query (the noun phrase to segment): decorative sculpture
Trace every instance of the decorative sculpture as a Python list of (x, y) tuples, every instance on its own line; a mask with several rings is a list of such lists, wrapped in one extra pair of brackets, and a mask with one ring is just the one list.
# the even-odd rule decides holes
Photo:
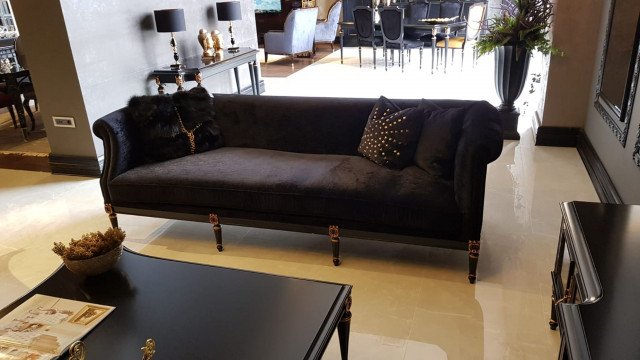
[(202, 57), (204, 58), (213, 57), (215, 50), (215, 44), (214, 40), (209, 32), (205, 29), (200, 29), (198, 37), (199, 42), (203, 49)]
[(211, 33), (211, 37), (213, 38), (214, 46), (214, 48), (216, 52), (221, 50), (224, 48), (224, 44), (222, 35), (220, 31), (218, 30), (213, 30)]
[(146, 340), (145, 346), (140, 349), (143, 353), (142, 360), (151, 360), (154, 355), (156, 351), (156, 345), (154, 340), (150, 338)]

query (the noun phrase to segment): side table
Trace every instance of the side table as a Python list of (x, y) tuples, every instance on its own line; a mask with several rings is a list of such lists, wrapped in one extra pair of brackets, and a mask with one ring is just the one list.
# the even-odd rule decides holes
[(640, 359), (640, 313), (637, 306), (637, 300), (640, 296), (640, 252), (640, 206), (578, 202), (562, 203), (562, 223), (555, 266), (551, 273), (553, 290), (550, 326), (554, 329), (559, 327), (561, 334), (561, 345), (559, 359)]
[(173, 69), (168, 66), (155, 70), (151, 73), (151, 77), (155, 80), (158, 87), (158, 93), (163, 94), (165, 90), (165, 83), (176, 83), (178, 91), (182, 91), (184, 82), (191, 81), (195, 81), (200, 87), (203, 80), (214, 75), (233, 69), (238, 95), (241, 91), (239, 78), (238, 67), (247, 63), (251, 79), (252, 91), (253, 95), (259, 95), (259, 77), (257, 57), (258, 50), (250, 48), (241, 47), (238, 52), (231, 53), (226, 50), (216, 52), (215, 57), (205, 58), (198, 56), (182, 59), (182, 66), (177, 69)]

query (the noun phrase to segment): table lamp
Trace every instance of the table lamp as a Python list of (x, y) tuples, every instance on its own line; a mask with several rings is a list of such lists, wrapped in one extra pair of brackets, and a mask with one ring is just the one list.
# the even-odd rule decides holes
[(154, 14), (157, 32), (171, 32), (171, 39), (170, 44), (173, 50), (175, 63), (171, 65), (171, 68), (180, 68), (179, 56), (177, 50), (177, 44), (174, 36), (174, 32), (184, 31), (186, 30), (184, 14), (184, 9), (164, 9), (162, 10), (154, 10)]
[(231, 53), (238, 52), (240, 47), (236, 47), (232, 29), (232, 21), (237, 20), (242, 20), (240, 1), (231, 1), (229, 2), (220, 2), (216, 3), (217, 15), (217, 19), (220, 21), (229, 21), (229, 29), (231, 46), (227, 50)]

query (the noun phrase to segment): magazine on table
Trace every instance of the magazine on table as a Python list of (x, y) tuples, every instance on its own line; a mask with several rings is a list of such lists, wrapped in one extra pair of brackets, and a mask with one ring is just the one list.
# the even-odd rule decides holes
[(83, 302), (36, 294), (8, 314), (0, 320), (0, 360), (38, 360), (55, 359), (64, 353), (72, 343), (80, 339), (92, 329), (110, 313), (114, 310), (114, 307)]

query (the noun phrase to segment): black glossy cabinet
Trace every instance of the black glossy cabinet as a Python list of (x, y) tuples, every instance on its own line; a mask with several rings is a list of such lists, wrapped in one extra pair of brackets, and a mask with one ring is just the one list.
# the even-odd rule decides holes
[(638, 305), (640, 297), (640, 206), (577, 202), (562, 203), (562, 222), (555, 265), (551, 274), (553, 290), (550, 325), (552, 329), (559, 328), (561, 335), (560, 359), (584, 360), (589, 359), (640, 359), (640, 309)]

